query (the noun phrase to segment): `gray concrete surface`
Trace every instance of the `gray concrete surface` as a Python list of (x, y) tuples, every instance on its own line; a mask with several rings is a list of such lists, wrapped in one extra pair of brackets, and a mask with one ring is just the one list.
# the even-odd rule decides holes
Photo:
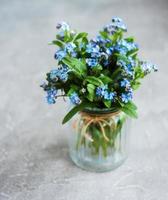
[[(20, 0), (6, 1), (0, 0), (0, 7), (0, 200), (168, 200), (168, 94), (167, 90), (168, 80), (168, 9), (168, 0), (124, 0), (73, 0), (69, 1), (45, 0), (28, 1)], [(55, 37), (55, 24), (61, 20), (69, 21), (75, 29), (89, 32), (91, 36), (95, 35), (98, 29), (110, 20), (112, 16), (119, 16), (127, 22), (130, 35), (135, 35), (141, 48), (140, 55), (143, 59), (148, 59), (156, 63), (160, 69), (159, 73), (153, 74), (143, 81), (143, 87), (136, 93), (135, 100), (139, 108), (139, 119), (133, 122), (130, 155), (128, 161), (115, 171), (99, 174), (84, 171), (76, 167), (69, 159), (66, 138), (70, 133), (67, 127), (61, 125), (61, 121), (66, 111), (63, 101), (58, 101), (55, 106), (49, 106), (43, 101), (44, 94), (39, 85), (47, 71), (56, 65), (53, 56), (55, 48), (46, 44)]]

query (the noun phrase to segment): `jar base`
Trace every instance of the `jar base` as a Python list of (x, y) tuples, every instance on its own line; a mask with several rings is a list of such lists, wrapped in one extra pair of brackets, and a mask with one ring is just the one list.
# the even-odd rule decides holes
[(102, 160), (102, 156), (100, 159), (90, 159), (90, 157), (85, 157), (85, 158), (78, 154), (74, 152), (70, 152), (70, 157), (74, 164), (80, 168), (87, 171), (96, 172), (98, 173), (111, 171), (114, 170), (119, 167), (124, 163), (127, 158), (127, 156), (123, 156), (123, 155), (119, 153), (115, 153), (115, 156), (113, 158), (110, 156), (108, 157), (107, 155), (106, 160), (105, 158), (103, 162)]

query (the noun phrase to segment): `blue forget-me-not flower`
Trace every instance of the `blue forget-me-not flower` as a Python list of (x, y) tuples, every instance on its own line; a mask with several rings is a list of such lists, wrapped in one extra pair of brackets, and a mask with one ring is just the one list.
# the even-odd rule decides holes
[(50, 78), (52, 79), (56, 79), (56, 80), (60, 79), (61, 81), (66, 82), (68, 78), (68, 74), (69, 70), (68, 67), (63, 65), (64, 66), (59, 67), (58, 69), (54, 69), (50, 71)]
[(107, 100), (114, 100), (115, 94), (116, 96), (115, 92), (111, 92), (105, 91), (104, 95), (104, 99)]
[(86, 52), (91, 54), (91, 57), (100, 57), (101, 55), (99, 51), (100, 51), (100, 47), (95, 43), (94, 42), (90, 42), (90, 43), (86, 45)]
[(97, 96), (105, 99), (106, 100), (114, 100), (114, 98), (116, 95), (116, 93), (114, 92), (108, 92), (107, 88), (108, 90), (108, 85), (102, 85), (104, 86), (100, 86), (96, 88), (96, 94)]
[(133, 96), (133, 92), (131, 88), (130, 90), (125, 93), (122, 93), (121, 95), (121, 99), (123, 103), (128, 103), (131, 99), (132, 101)]
[(69, 31), (70, 30), (70, 26), (65, 22), (64, 21), (59, 23), (58, 23), (56, 27), (58, 29), (60, 29), (64, 31)]
[(92, 68), (93, 67), (97, 66), (98, 64), (98, 60), (93, 58), (88, 58), (87, 57), (86, 62), (88, 65), (88, 66)]
[(120, 83), (121, 88), (122, 87), (128, 88), (132, 85), (130, 85), (130, 81), (128, 79), (124, 78)]
[(55, 53), (55, 57), (54, 55), (55, 59), (58, 59), (56, 60), (60, 61), (64, 58), (65, 58), (67, 54), (65, 50), (59, 50)]
[(47, 91), (47, 98), (46, 96), (48, 104), (54, 104), (56, 102), (55, 98), (56, 100), (57, 90), (55, 88), (51, 88), (51, 89)]
[(73, 92), (69, 97), (69, 98), (72, 103), (77, 105), (80, 104), (81, 100), (76, 92)]
[(69, 53), (73, 53), (75, 48), (76, 48), (76, 45), (74, 43), (70, 42), (71, 43), (67, 43), (65, 46), (65, 50)]
[(105, 93), (105, 92), (108, 88), (108, 85), (102, 85), (104, 86), (100, 86), (96, 88), (96, 95), (100, 97), (103, 97)]
[(157, 71), (158, 70), (156, 66), (153, 64), (149, 62), (141, 62), (141, 67), (142, 71), (146, 74), (150, 73), (152, 70)]
[(104, 31), (105, 31), (110, 34), (113, 34), (119, 30), (126, 31), (127, 31), (127, 29), (125, 25), (122, 20), (123, 19), (117, 18), (116, 17), (112, 19), (112, 23), (109, 24), (104, 27)]

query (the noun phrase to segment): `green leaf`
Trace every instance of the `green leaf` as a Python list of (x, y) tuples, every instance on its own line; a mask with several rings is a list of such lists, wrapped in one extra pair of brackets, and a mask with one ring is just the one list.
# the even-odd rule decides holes
[(96, 70), (94, 71), (100, 71), (104, 68), (99, 64), (93, 68), (92, 71)]
[(124, 39), (128, 42), (134, 42), (135, 38), (134, 40), (134, 37), (128, 37)]
[(95, 85), (89, 84), (87, 84), (87, 88), (90, 93), (93, 93), (91, 92), (95, 90)]
[(69, 42), (70, 40), (70, 32), (67, 30), (65, 30), (64, 33), (64, 39), (65, 43)]
[(69, 90), (67, 94), (67, 96), (69, 96), (74, 92), (76, 92), (77, 88), (78, 90), (77, 86), (73, 85), (71, 85)]
[(93, 67), (91, 71), (90, 76), (98, 77), (100, 74), (103, 68), (99, 63), (98, 65), (94, 66), (96, 67)]
[(110, 36), (111, 39), (113, 44), (114, 44), (119, 40), (122, 38), (122, 31), (120, 30), (114, 33), (114, 34)]
[(88, 44), (88, 40), (87, 37), (83, 37), (82, 39), (82, 43), (87, 44)]
[(126, 105), (126, 107), (130, 107), (129, 108), (137, 110), (137, 106), (131, 101), (129, 101)]
[(111, 78), (115, 80), (117, 77), (118, 79), (118, 75), (120, 75), (122, 70), (121, 67), (118, 67), (112, 74)]
[(76, 69), (76, 65), (75, 67), (68, 58), (64, 58), (62, 61), (64, 64), (68, 66), (71, 70), (75, 72), (75, 74), (79, 77), (81, 77), (80, 71), (77, 67)]
[(104, 84), (106, 84), (112, 82), (113, 82), (113, 80), (107, 76), (103, 74), (101, 74), (99, 78), (101, 79)]
[(105, 100), (103, 101), (106, 107), (109, 108), (111, 107), (111, 103), (113, 103), (109, 100)]
[(101, 79), (98, 78), (93, 76), (87, 76), (85, 80), (86, 81), (94, 85), (98, 86), (103, 85), (103, 81), (102, 83)]
[(51, 45), (56, 45), (62, 48), (64, 47), (64, 43), (62, 41), (58, 40), (54, 40), (50, 43), (48, 44)]
[(127, 63), (129, 62), (127, 56), (126, 55), (122, 55), (118, 53), (115, 53), (115, 57), (116, 55), (118, 59), (121, 60), (122, 60)]
[(86, 72), (86, 65), (81, 61), (75, 58), (64, 58), (62, 61), (64, 64), (68, 66), (71, 70), (75, 72), (75, 73), (78, 77), (82, 77), (82, 74), (83, 76)]
[(94, 98), (95, 92), (95, 86), (91, 84), (87, 84), (87, 88), (88, 92), (87, 98), (92, 102)]
[(135, 82), (132, 86), (133, 90), (135, 90), (139, 88), (141, 84), (140, 82)]
[(86, 107), (89, 107), (91, 105), (89, 103), (83, 102), (81, 104), (76, 106), (72, 108), (64, 118), (62, 122), (62, 124), (64, 124), (68, 121), (78, 112), (82, 110)]
[(101, 31), (99, 32), (102, 37), (104, 38), (108, 38), (108, 33), (104, 31)]
[(70, 60), (72, 63), (74, 65), (79, 69), (80, 73), (84, 74), (84, 72), (85, 74), (87, 69), (86, 64), (84, 60), (80, 60), (76, 58), (70, 58)]
[(84, 32), (80, 32), (82, 33), (78, 33), (74, 38), (74, 41), (78, 40), (82, 38), (87, 37), (88, 33)]
[(125, 106), (120, 109), (129, 116), (133, 118), (137, 118), (138, 117), (136, 109), (130, 108), (132, 107), (127, 106), (127, 103)]
[(127, 53), (127, 56), (133, 56), (131, 57), (135, 56), (135, 58), (137, 54), (139, 49), (138, 48), (133, 50), (132, 50)]

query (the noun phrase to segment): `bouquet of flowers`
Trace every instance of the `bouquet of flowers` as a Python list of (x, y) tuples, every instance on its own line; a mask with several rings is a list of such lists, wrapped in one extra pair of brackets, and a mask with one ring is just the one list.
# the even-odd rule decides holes
[(141, 61), (137, 56), (139, 48), (133, 37), (125, 37), (123, 36), (127, 29), (121, 18), (114, 17), (110, 23), (104, 27), (94, 39), (88, 39), (88, 33), (84, 32), (78, 33), (70, 28), (70, 27), (66, 22), (62, 22), (57, 25), (58, 32), (55, 39), (50, 44), (58, 46), (58, 48), (54, 56), (57, 61), (57, 67), (46, 74), (46, 81), (41, 86), (47, 94), (47, 100), (49, 104), (55, 104), (58, 97), (68, 97), (74, 106), (62, 121), (65, 123), (70, 119), (78, 112), (88, 108), (110, 109), (112, 111), (122, 111), (131, 117), (137, 118), (137, 106), (132, 102), (134, 89), (135, 90), (139, 88), (141, 79), (143, 78), (152, 71), (157, 71), (156, 67), (151, 63), (145, 61)]
[(58, 97), (68, 97), (73, 107), (63, 119), (63, 124), (70, 120), (78, 112), (80, 117), (73, 125), (77, 134), (71, 137), (70, 153), (72, 160), (79, 166), (86, 169), (100, 171), (107, 171), (120, 165), (126, 157), (126, 133), (128, 132), (126, 122), (127, 116), (137, 118), (137, 108), (133, 101), (133, 94), (134, 90), (138, 89), (143, 78), (152, 71), (157, 71), (157, 68), (151, 63), (138, 59), (138, 52), (139, 48), (133, 37), (125, 37), (123, 36), (127, 29), (121, 18), (114, 17), (110, 23), (104, 27), (94, 39), (88, 39), (88, 33), (84, 32), (78, 33), (70, 28), (66, 22), (62, 22), (57, 25), (58, 32), (55, 39), (50, 44), (58, 46), (54, 57), (57, 61), (58, 66), (46, 74), (46, 80), (41, 86), (47, 94), (46, 98), (49, 104), (55, 104)]

